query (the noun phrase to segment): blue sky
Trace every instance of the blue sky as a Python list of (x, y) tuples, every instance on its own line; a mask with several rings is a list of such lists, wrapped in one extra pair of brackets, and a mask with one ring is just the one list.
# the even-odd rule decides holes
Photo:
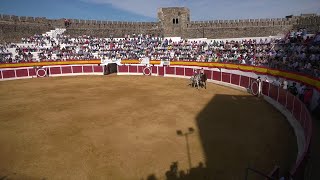
[(191, 11), (191, 20), (206, 20), (229, 19), (272, 18), (281, 18), (291, 14), (295, 15), (299, 15), (302, 13), (315, 13), (320, 14), (320, 0), (0, 0), (0, 14), (6, 14), (24, 16), (46, 17), (55, 19), (60, 18), (87, 19), (124, 21), (157, 21), (157, 9), (161, 7), (188, 7)]

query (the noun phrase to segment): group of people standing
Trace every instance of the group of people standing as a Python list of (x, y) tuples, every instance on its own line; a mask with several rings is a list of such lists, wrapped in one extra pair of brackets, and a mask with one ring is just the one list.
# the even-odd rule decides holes
[[(279, 78), (276, 78), (276, 80), (271, 82), (274, 86), (281, 88), (288, 91), (289, 92), (293, 95), (297, 97), (309, 108), (312, 100), (313, 94), (313, 89), (310, 87), (302, 83), (301, 83), (299, 87), (298, 87), (296, 82), (292, 82), (291, 86), (290, 84), (289, 86), (289, 82), (285, 79), (281, 81)], [(257, 81), (258, 81), (260, 86), (259, 89), (263, 88), (261, 86), (261, 81), (262, 81), (260, 77), (259, 76)], [(268, 80), (265, 81), (269, 82)], [(260, 93), (261, 93), (261, 91), (260, 89)]]

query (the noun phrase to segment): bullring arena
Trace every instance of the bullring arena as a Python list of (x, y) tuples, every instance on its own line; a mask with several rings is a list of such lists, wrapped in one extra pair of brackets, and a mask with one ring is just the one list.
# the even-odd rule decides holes
[[(237, 20), (190, 21), (190, 9), (183, 7), (159, 8), (157, 22), (125, 22), (69, 19), (53, 19), (0, 15), (0, 132), (0, 180), (18, 179), (29, 180), (59, 179), (170, 180), (298, 180), (310, 180), (312, 165), (309, 160), (319, 158), (311, 149), (311, 141), (314, 135), (311, 111), (320, 113), (320, 16), (316, 14), (304, 14), (282, 18)], [(207, 82), (206, 88), (189, 86)], [(19, 43), (7, 43), (12, 40)]]
[(250, 165), (267, 172), (277, 163), (287, 171), (295, 160), (296, 148), (295, 136), (283, 115), (266, 102), (245, 92), (209, 83), (207, 89), (196, 90), (187, 86), (188, 81), (184, 79), (141, 76), (83, 76), (79, 77), (62, 77), (1, 82), (1, 113), (3, 117), (0, 127), (1, 147), (0, 154), (2, 161), (0, 169), (9, 174), (3, 174), (18, 179), (102, 179), (106, 177), (112, 179), (137, 179), (146, 178), (150, 173), (163, 180), (172, 162), (178, 162), (179, 170), (187, 171), (189, 167), (185, 138), (177, 136), (176, 130), (187, 131), (189, 127), (195, 128), (195, 132), (189, 136), (190, 154), (193, 168), (197, 168), (200, 162), (204, 164), (204, 168), (212, 169), (209, 174), (213, 179), (241, 179), (244, 175), (246, 166)]
[[(101, 76), (104, 66), (90, 65), (75, 65), (45, 66), (41, 68), (25, 67), (1, 70), (2, 79), (21, 79), (1, 82), (1, 108), (2, 120), (0, 126), (1, 147), (0, 154), (2, 160), (0, 166), (2, 176), (14, 179), (150, 179), (174, 179), (169, 175), (178, 172), (180, 179), (242, 179), (246, 174), (246, 168), (253, 167), (266, 174), (273, 171), (276, 166), (281, 166), (280, 173), (284, 174), (288, 172), (296, 160), (298, 152), (297, 141), (294, 131), (284, 116), (266, 101), (247, 92), (246, 89), (258, 90), (251, 86), (256, 79), (241, 75), (237, 75), (235, 71), (220, 72), (215, 68), (205, 68), (209, 81), (207, 89), (196, 89), (189, 86), (189, 76), (195, 67), (171, 66), (148, 66), (131, 64), (131, 65), (117, 65), (117, 75)], [(187, 139), (177, 134), (178, 129), (187, 134), (190, 128), (194, 129)], [(270, 86), (268, 90), (264, 87), (263, 91), (271, 97), (277, 96)], [(261, 179), (261, 177), (251, 172), (250, 179)]]

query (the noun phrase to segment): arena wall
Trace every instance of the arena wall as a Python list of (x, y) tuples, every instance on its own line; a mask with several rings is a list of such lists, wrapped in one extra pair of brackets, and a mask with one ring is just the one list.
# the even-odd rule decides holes
[[(187, 8), (180, 8), (176, 7), (172, 8), (160, 8), (158, 14), (158, 22), (131, 22), (109, 21), (92, 20), (70, 19), (71, 26), (65, 27), (64, 19), (47, 19), (43, 17), (31, 17), (7, 15), (0, 14), (0, 41), (17, 42), (23, 37), (27, 37), (36, 34), (41, 34), (55, 28), (66, 28), (67, 30), (65, 33), (72, 36), (87, 35), (93, 35), (97, 37), (123, 37), (127, 34), (153, 34), (161, 36), (170, 37), (197, 38), (203, 37), (212, 39), (221, 38), (259, 37), (268, 36), (275, 36), (281, 34), (286, 34), (291, 28), (307, 28), (311, 34), (320, 30), (320, 16), (313, 14), (297, 16), (293, 16), (285, 18), (259, 19), (227, 20), (195, 21), (190, 21), (190, 10)], [(177, 20), (177, 23), (173, 23), (173, 19)]]
[(75, 64), (73, 65), (59, 65), (35, 67), (30, 67), (8, 68), (4, 68), (0, 69), (0, 81), (13, 80), (21, 79), (36, 78), (52, 77), (61, 76), (68, 76), (89, 75), (103, 75), (103, 66), (102, 66), (95, 64), (83, 64), (79, 65)]
[[(314, 88), (314, 93), (318, 96), (314, 96), (316, 97), (320, 96), (320, 79), (309, 76), (304, 74), (292, 72), (263, 67), (245, 65), (235, 64), (222, 63), (206, 62), (200, 62), (178, 61), (173, 61), (165, 63), (164, 61), (152, 60), (150, 62), (151, 65), (164, 65), (168, 64), (176, 66), (198, 66), (212, 68), (218, 68), (222, 69), (235, 70), (236, 73), (243, 72), (249, 72), (257, 74), (261, 76), (265, 76), (270, 79), (271, 77), (278, 77), (286, 79), (290, 81), (298, 82), (299, 83), (303, 83), (310, 86)], [(0, 64), (0, 68), (9, 68), (26, 67), (47, 66), (66, 65), (89, 64), (95, 64), (97, 65), (106, 63), (104, 60), (69, 60), (67, 61), (48, 61), (36, 62), (24, 63)], [(121, 60), (116, 63), (127, 64), (140, 64), (140, 60)], [(318, 100), (315, 98), (314, 103)], [(271, 79), (273, 81), (276, 79)]]

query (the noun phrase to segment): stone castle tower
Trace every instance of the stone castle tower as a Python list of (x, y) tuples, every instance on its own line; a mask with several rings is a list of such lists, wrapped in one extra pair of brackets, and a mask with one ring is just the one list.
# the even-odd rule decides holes
[(190, 12), (188, 8), (182, 7), (171, 7), (169, 8), (160, 8), (158, 12), (158, 16), (159, 24), (163, 29), (163, 32), (166, 36), (171, 37), (180, 37), (183, 33), (184, 31), (187, 27), (190, 22)]

